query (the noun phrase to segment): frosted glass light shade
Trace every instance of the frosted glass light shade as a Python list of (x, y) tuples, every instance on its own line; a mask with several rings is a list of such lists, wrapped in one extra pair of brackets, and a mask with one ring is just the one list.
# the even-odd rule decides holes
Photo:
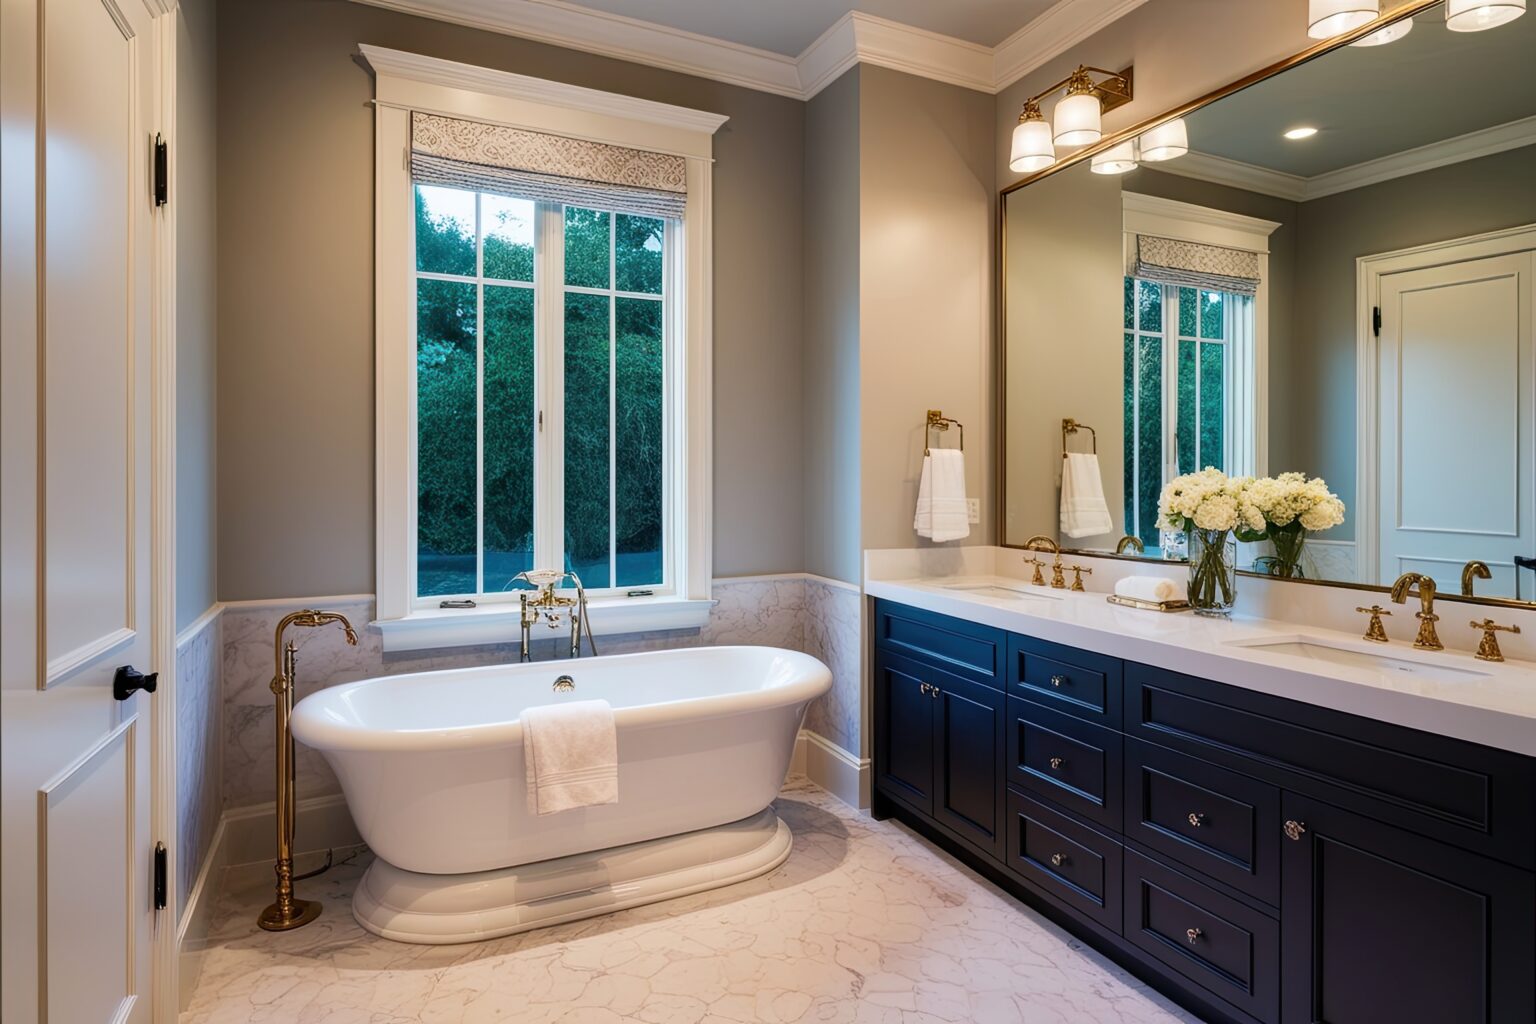
[(1127, 141), (1091, 158), (1091, 172), (1098, 174), (1110, 175), (1127, 173), (1137, 167), (1136, 139)]
[(1350, 31), (1376, 18), (1380, 12), (1380, 0), (1309, 0), (1309, 17), (1308, 36), (1315, 39), (1326, 39)]
[(1054, 109), (1055, 129), (1054, 141), (1058, 146), (1082, 146), (1098, 142), (1102, 136), (1101, 121), (1101, 103), (1098, 97), (1088, 93), (1068, 94)]
[(1009, 166), (1011, 170), (1019, 172), (1033, 172), (1052, 166), (1056, 161), (1050, 123), (1043, 120), (1026, 120), (1019, 123), (1013, 131)]
[(1368, 47), (1382, 45), (1392, 42), (1405, 36), (1412, 30), (1414, 22), (1412, 18), (1406, 18), (1368, 35), (1349, 45), (1356, 47)]
[(1511, 21), (1525, 13), (1527, 5), (1526, 0), (1448, 0), (1445, 9), (1446, 27), (1452, 31), (1473, 32), (1493, 28)]
[(1181, 118), (1177, 118), (1149, 130), (1141, 136), (1139, 142), (1142, 162), (1158, 162), (1173, 159), (1184, 155), (1189, 151), (1186, 122)]

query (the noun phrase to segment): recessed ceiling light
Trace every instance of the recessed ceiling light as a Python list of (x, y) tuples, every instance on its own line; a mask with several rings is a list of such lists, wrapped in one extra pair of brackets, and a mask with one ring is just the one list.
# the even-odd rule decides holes
[(1310, 126), (1300, 126), (1283, 132), (1285, 138), (1293, 140), (1305, 139), (1317, 134), (1318, 129)]

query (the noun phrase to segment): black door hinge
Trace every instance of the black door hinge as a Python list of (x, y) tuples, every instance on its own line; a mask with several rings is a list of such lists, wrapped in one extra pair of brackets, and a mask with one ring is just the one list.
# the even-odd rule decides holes
[(168, 201), (168, 147), (162, 136), (157, 132), (154, 141), (154, 202), (157, 207), (166, 205)]
[(167, 892), (168, 880), (168, 864), (167, 851), (163, 842), (157, 842), (154, 852), (153, 863), (153, 908), (158, 911), (166, 908), (168, 904)]
[(1378, 306), (1373, 308), (1373, 329), (1375, 336), (1379, 337), (1381, 332), (1382, 320), (1381, 308)]

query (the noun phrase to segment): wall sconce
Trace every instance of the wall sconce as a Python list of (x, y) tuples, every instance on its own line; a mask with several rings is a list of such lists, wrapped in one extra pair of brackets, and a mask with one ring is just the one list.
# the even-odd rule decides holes
[[(1081, 65), (1071, 75), (1026, 101), (1013, 134), (1010, 157), (1010, 169), (1030, 173), (1055, 164), (1054, 145), (1081, 146), (1098, 142), (1102, 136), (1102, 114), (1130, 101), (1132, 97), (1132, 67), (1117, 73)], [(1063, 89), (1066, 94), (1053, 111), (1055, 126), (1046, 120), (1040, 109), (1040, 101)], [(1094, 74), (1105, 76), (1096, 82)]]

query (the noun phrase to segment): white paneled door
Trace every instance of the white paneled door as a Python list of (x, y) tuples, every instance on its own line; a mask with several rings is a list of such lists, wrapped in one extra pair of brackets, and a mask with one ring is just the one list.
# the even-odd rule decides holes
[(1433, 577), (1441, 591), (1459, 592), (1461, 567), (1472, 558), (1488, 563), (1494, 579), (1478, 585), (1489, 594), (1515, 594), (1515, 555), (1536, 555), (1536, 365), (1533, 361), (1533, 280), (1536, 276), (1536, 253), (1529, 249), (1482, 256), (1475, 247), (1442, 247), (1422, 259), (1423, 266), (1401, 268), (1380, 278), (1381, 327), (1377, 353), (1380, 572), (1387, 583), (1403, 572), (1416, 571)]
[(154, 140), (163, 103), (159, 15), (168, 6), (143, 0), (0, 0), (0, 113), (3, 117), (0, 245), (0, 546), (0, 757), (3, 761), (3, 979), (0, 1018), (18, 1024), (148, 1024), (152, 1017), (151, 966), (155, 934), (150, 768), (155, 698), (145, 690), (115, 694), (115, 681), (157, 671), (156, 631), (165, 629), (153, 518), (157, 514), (152, 369), (159, 318), (155, 253), (162, 215), (154, 202)]

